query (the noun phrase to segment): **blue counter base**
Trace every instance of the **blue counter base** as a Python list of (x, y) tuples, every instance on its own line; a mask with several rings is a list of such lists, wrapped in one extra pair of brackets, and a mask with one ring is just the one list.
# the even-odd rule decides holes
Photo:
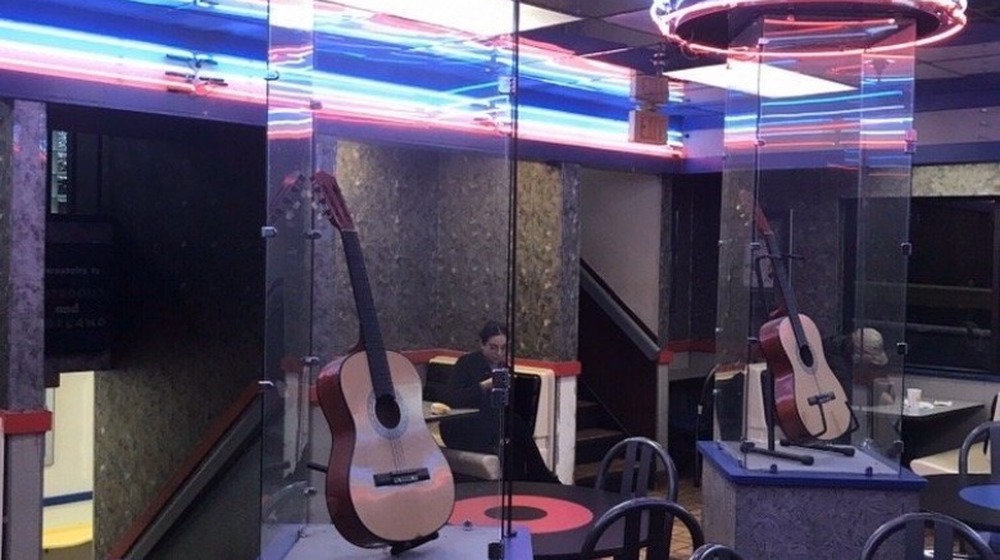
[(787, 559), (834, 559), (857, 558), (868, 536), (884, 522), (902, 513), (918, 510), (923, 479), (904, 469), (899, 475), (868, 477), (856, 474), (749, 471), (744, 468), (716, 442), (700, 442), (699, 450), (705, 458), (702, 479), (703, 504), (702, 521), (707, 541), (732, 545), (746, 560)]

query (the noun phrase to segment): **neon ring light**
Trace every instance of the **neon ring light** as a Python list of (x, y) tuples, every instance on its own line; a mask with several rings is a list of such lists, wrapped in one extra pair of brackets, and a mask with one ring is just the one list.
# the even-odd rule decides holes
[(653, 0), (650, 10), (651, 17), (666, 38), (696, 53), (739, 56), (750, 54), (747, 47), (729, 45), (729, 31), (731, 18), (748, 21), (762, 16), (782, 20), (794, 20), (802, 24), (812, 23), (826, 26), (838, 22), (867, 23), (870, 19), (872, 25), (883, 25), (898, 18), (913, 20), (916, 26), (916, 38), (912, 41), (861, 48), (806, 48), (769, 53), (755, 50), (753, 54), (763, 56), (830, 56), (864, 52), (878, 52), (925, 45), (941, 41), (958, 33), (967, 23), (966, 13), (967, 0)]

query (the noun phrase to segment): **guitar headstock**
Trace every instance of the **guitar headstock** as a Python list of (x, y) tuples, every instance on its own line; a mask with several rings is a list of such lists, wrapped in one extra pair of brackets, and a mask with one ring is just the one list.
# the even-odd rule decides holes
[(316, 201), (323, 207), (322, 213), (328, 218), (335, 227), (341, 231), (355, 231), (355, 226), (353, 220), (348, 211), (340, 188), (336, 178), (332, 175), (323, 171), (317, 171), (311, 180)]
[(280, 218), (290, 221), (302, 206), (308, 194), (305, 189), (306, 178), (300, 173), (294, 173), (283, 178), (280, 190), (273, 198), (268, 208), (266, 224), (272, 224)]

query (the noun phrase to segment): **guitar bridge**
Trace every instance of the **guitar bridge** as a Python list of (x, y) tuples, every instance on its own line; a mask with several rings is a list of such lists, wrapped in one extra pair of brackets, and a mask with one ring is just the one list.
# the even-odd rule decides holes
[(822, 393), (812, 396), (807, 399), (808, 404), (812, 406), (821, 405), (834, 400), (836, 398), (833, 392), (825, 392), (827, 393)]
[(374, 483), (375, 487), (388, 486), (400, 486), (430, 479), (430, 474), (427, 468), (413, 469), (383, 473), (377, 473), (373, 475)]

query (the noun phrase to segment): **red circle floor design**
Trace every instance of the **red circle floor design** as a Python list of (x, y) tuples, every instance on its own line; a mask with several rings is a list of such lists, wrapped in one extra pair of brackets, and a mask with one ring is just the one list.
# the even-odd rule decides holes
[[(572, 530), (590, 523), (593, 519), (593, 513), (584, 506), (564, 500), (533, 495), (513, 495), (511, 505), (515, 508), (534, 508), (544, 512), (544, 516), (534, 519), (523, 520), (513, 519), (515, 524), (527, 527), (532, 534), (538, 534)], [(499, 518), (486, 514), (491, 510), (499, 510), (500, 500), (498, 495), (466, 498), (456, 501), (449, 523), (459, 525), (467, 522), (477, 525), (493, 526), (498, 524)]]

